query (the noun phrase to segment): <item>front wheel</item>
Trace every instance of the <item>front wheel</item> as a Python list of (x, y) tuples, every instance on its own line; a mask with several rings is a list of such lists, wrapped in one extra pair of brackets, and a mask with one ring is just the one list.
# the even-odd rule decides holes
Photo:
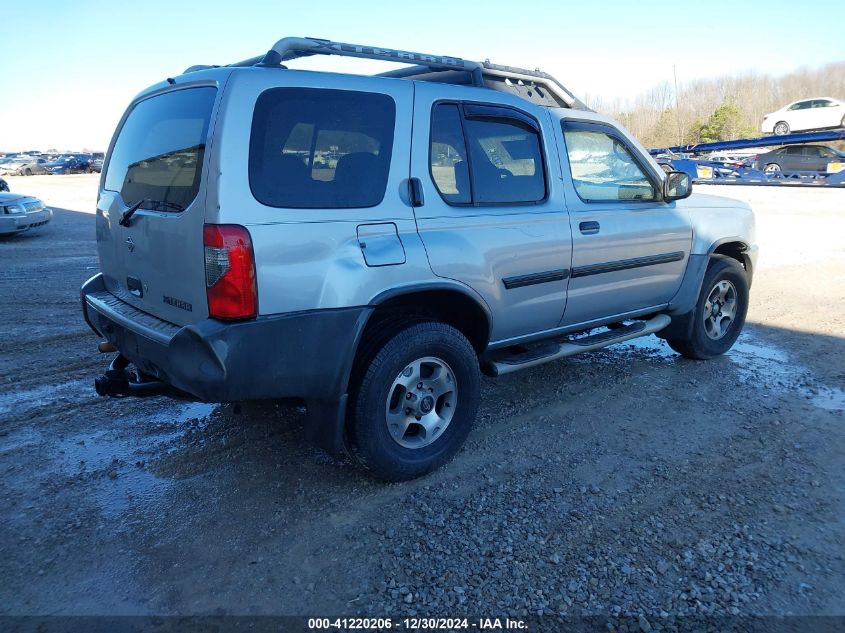
[(464, 443), (473, 425), (479, 403), (480, 377), (477, 355), (466, 337), (458, 330), (444, 323), (428, 321), (414, 324), (392, 336), (375, 354), (352, 393), (349, 438), (350, 452), (357, 463), (378, 478), (388, 481), (401, 481), (419, 477), (439, 467), (451, 459)]
[(772, 163), (765, 166), (764, 172), (768, 174), (775, 174), (781, 172), (781, 168), (779, 164), (775, 163)]
[(773, 130), (774, 134), (779, 136), (788, 134), (790, 131), (790, 127), (788, 123), (784, 121), (780, 121), (775, 125)]
[(688, 336), (667, 338), (667, 342), (672, 349), (686, 357), (699, 360), (708, 359), (726, 352), (732, 347), (739, 335), (745, 322), (749, 298), (748, 282), (745, 270), (736, 260), (725, 257), (719, 257), (712, 260), (705, 275), (700, 294), (692, 317), (693, 321), (691, 331)]

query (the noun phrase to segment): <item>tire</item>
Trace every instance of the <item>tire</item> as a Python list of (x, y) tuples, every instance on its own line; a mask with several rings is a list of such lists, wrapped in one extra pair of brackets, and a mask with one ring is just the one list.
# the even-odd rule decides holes
[(32, 176), (32, 172), (31, 169), (27, 168), (24, 173), (25, 176)]
[(767, 164), (764, 169), (765, 174), (766, 173), (779, 173), (782, 171), (780, 165), (776, 163), (770, 163), (772, 164)]
[[(462, 446), (472, 428), (479, 404), (480, 376), (478, 360), (474, 349), (464, 335), (452, 326), (437, 321), (423, 321), (408, 326), (392, 335), (372, 354), (369, 362), (365, 357), (361, 375), (350, 396), (350, 416), (347, 441), (350, 453), (357, 464), (377, 478), (392, 482), (408, 480), (427, 474), (450, 460)], [(420, 424), (413, 419), (429, 421)]]
[(790, 130), (790, 127), (788, 123), (784, 121), (780, 121), (774, 125), (773, 131), (774, 135), (779, 136), (789, 134)]
[[(705, 360), (725, 353), (732, 347), (739, 335), (745, 322), (748, 307), (749, 295), (748, 281), (744, 268), (734, 259), (716, 255), (711, 261), (705, 274), (700, 294), (691, 317), (693, 321), (690, 335), (685, 338), (672, 337), (665, 339), (672, 349), (690, 359)], [(712, 305), (718, 306), (719, 314), (723, 315), (728, 312), (724, 308), (731, 306), (731, 298), (733, 299), (732, 318), (725, 316), (715, 318), (712, 314)], [(710, 299), (718, 296), (721, 303), (711, 304)]]

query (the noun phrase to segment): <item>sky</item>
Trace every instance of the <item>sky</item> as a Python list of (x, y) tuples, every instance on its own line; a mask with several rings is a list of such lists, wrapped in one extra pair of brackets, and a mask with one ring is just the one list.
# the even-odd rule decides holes
[[(751, 71), (776, 75), (845, 59), (841, 22), (841, 1), (815, 0), (810, 10), (796, 10), (794, 1), (712, 0), (702, 1), (602, 0), (582, 2), (520, 0), (475, 2), (372, 2), (349, 0), (249, 1), (146, 0), (130, 3), (94, 0), (45, 0), (4, 4), (2, 11), (3, 38), (0, 68), (4, 89), (0, 105), (0, 151), (60, 149), (106, 149), (117, 121), (132, 98), (143, 89), (196, 63), (225, 64), (261, 54), (283, 36), (306, 36), (479, 60), (543, 70), (552, 74), (580, 98), (629, 99), (665, 80), (672, 80), (674, 66), (680, 82)], [(371, 73), (396, 67), (377, 62), (321, 57), (293, 62), (291, 67)]]

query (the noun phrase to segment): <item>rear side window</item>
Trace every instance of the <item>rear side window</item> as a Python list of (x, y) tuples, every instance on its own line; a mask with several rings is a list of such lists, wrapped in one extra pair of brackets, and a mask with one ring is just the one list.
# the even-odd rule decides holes
[(443, 199), (450, 204), (457, 205), (536, 204), (546, 197), (546, 183), (539, 130), (539, 126), (528, 115), (508, 108), (470, 104), (437, 104), (432, 113), (430, 148), (430, 166), (432, 179)]
[(436, 187), (445, 201), (452, 204), (471, 204), (471, 195), (469, 169), (460, 113), (458, 106), (453, 104), (445, 104), (435, 107), (432, 117), (430, 145), (430, 163), (431, 175)]
[(119, 192), (127, 206), (143, 200), (142, 208), (178, 212), (187, 207), (195, 198), (199, 190), (203, 160), (212, 108), (217, 90), (211, 87), (201, 87), (170, 92), (147, 99), (136, 104), (124, 122), (110, 156), (104, 181), (106, 189)]
[(268, 206), (291, 208), (359, 208), (375, 206), (381, 202), (385, 194), (392, 150), (395, 121), (395, 102), (383, 94), (323, 89), (277, 88), (263, 92), (257, 101), (254, 113), (250, 143), (249, 172), (250, 185), (256, 200)]

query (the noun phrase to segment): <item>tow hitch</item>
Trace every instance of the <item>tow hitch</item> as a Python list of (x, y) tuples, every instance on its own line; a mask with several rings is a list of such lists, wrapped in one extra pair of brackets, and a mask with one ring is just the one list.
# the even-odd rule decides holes
[(115, 397), (123, 397), (127, 396), (142, 397), (165, 395), (180, 398), (191, 397), (164, 382), (144, 374), (137, 370), (129, 370), (130, 361), (119, 353), (113, 360), (104, 375), (95, 379), (94, 386), (96, 391), (100, 396)]

